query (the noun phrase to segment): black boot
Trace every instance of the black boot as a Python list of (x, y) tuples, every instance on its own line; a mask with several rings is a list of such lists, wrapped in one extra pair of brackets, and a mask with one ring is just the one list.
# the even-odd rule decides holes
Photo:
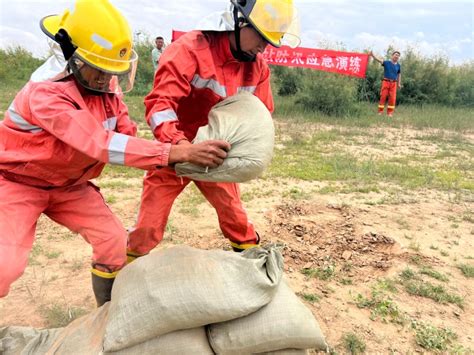
[(115, 276), (116, 272), (112, 273), (103, 272), (95, 269), (93, 269), (92, 274), (92, 286), (95, 297), (97, 303), (97, 307), (100, 307), (107, 302), (111, 300), (111, 293), (113, 284), (115, 280)]

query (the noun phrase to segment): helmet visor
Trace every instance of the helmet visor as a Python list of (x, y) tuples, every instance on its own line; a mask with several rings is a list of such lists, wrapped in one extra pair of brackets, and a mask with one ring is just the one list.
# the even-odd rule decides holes
[[(98, 92), (119, 94), (128, 92), (132, 90), (137, 69), (138, 57), (134, 50), (130, 60), (122, 61), (115, 61), (119, 63), (110, 63), (115, 62), (107, 58), (101, 58), (89, 52), (87, 52), (88, 57), (94, 55), (94, 63), (99, 63), (106, 60), (108, 66), (103, 65), (100, 67), (91, 63), (90, 60), (86, 60), (82, 57), (85, 51), (78, 49), (69, 60), (68, 63), (74, 75), (81, 85), (87, 89)], [(121, 69), (121, 71), (109, 70), (104, 69), (102, 66), (112, 69)]]
[(295, 48), (300, 44), (300, 24), (298, 14), (291, 1), (279, 0), (268, 0), (266, 1), (257, 1), (248, 18), (250, 22), (271, 45), (278, 47), (285, 45)]

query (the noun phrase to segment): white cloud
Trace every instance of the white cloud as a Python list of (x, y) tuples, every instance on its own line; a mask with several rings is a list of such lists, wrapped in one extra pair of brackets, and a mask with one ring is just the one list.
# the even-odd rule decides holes
[[(365, 48), (372, 48), (381, 53), (391, 44), (402, 50), (410, 46), (415, 47), (422, 53), (428, 56), (442, 52), (451, 56), (455, 62), (470, 60), (473, 56), (472, 47), (473, 30), (472, 5), (470, 1), (428, 1), (420, 0), (409, 2), (405, 0), (394, 1), (304, 0), (294, 0), (300, 11), (303, 47), (331, 46), (336, 49), (344, 46), (349, 50), (361, 50)], [(163, 1), (151, 0), (111, 0), (122, 12), (128, 20), (134, 33), (141, 32), (140, 39), (153, 38), (157, 35), (163, 35), (169, 41), (172, 29), (185, 30), (193, 29), (200, 19), (211, 12), (221, 10), (227, 5), (229, 0), (202, 0), (198, 1), (180, 0)], [(48, 48), (45, 35), (41, 31), (38, 24), (42, 17), (49, 14), (60, 13), (71, 4), (73, 0), (0, 0), (0, 47), (18, 44), (33, 52), (37, 56), (43, 56)]]

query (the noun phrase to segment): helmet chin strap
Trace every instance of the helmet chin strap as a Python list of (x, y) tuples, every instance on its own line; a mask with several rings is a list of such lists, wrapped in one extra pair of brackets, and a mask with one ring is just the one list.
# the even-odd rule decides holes
[(242, 51), (240, 43), (240, 31), (241, 29), (240, 24), (244, 22), (244, 19), (239, 17), (238, 15), (238, 11), (237, 7), (234, 6), (233, 12), (234, 20), (234, 32), (235, 36), (236, 50), (231, 49), (234, 58), (241, 62), (253, 62), (256, 60), (256, 56), (243, 51)]
[(69, 36), (66, 30), (62, 29), (60, 29), (55, 35), (54, 37), (56, 42), (59, 44), (64, 56), (65, 60), (67, 61), (71, 58), (77, 47), (73, 45)]

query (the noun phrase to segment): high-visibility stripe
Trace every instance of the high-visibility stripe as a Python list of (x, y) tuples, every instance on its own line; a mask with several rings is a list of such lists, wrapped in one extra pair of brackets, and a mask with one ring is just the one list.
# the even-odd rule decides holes
[(253, 94), (255, 92), (256, 88), (256, 86), (241, 86), (243, 87), (238, 87), (237, 92), (239, 93), (244, 91), (249, 92)]
[(174, 110), (170, 109), (169, 109), (162, 111), (153, 113), (151, 117), (151, 127), (153, 131), (154, 131), (156, 127), (165, 122), (171, 121), (175, 121), (177, 120), (177, 116)]
[(102, 278), (111, 279), (116, 277), (119, 271), (111, 272), (106, 272), (98, 270), (99, 269), (92, 268), (91, 271), (91, 273)]
[(125, 165), (125, 153), (127, 144), (130, 137), (126, 135), (118, 133), (115, 133), (110, 141), (108, 149), (109, 155), (109, 163), (114, 164)]
[(191, 82), (192, 85), (197, 88), (208, 88), (218, 95), (222, 97), (226, 97), (227, 95), (226, 91), (226, 87), (217, 81), (213, 79), (207, 79), (201, 78), (197, 73), (193, 78)]
[(386, 106), (382, 105), (378, 105), (378, 108), (384, 108)]
[(111, 117), (102, 122), (105, 129), (107, 130), (114, 131), (117, 125), (117, 118), (115, 117)]
[(43, 131), (41, 130), (43, 129), (38, 126), (33, 125), (28, 122), (21, 116), (16, 112), (13, 103), (12, 103), (8, 109), (8, 113), (11, 121), (20, 129), (25, 131), (29, 131), (33, 133), (37, 133)]
[(394, 107), (396, 106), (392, 106), (388, 105), (387, 108), (392, 109), (396, 108)]

